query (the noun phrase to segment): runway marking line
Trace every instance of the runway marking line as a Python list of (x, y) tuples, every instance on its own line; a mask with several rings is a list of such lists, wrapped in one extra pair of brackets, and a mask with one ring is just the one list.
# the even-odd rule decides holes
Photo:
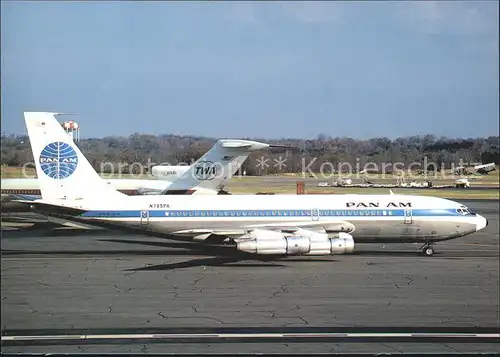
[(422, 338), (484, 338), (488, 339), (495, 338), (500, 338), (500, 333), (481, 333), (477, 334), (471, 333), (233, 333), (205, 334), (202, 333), (198, 334), (135, 334), (93, 335), (57, 335), (35, 336), (2, 336), (1, 341), (30, 341), (53, 340), (91, 340), (114, 339), (136, 339), (140, 340), (147, 339), (177, 339), (181, 338), (185, 339), (210, 338), (308, 338), (368, 338), (379, 337), (388, 338), (392, 337), (401, 338), (405, 337)]
[[(45, 254), (38, 256), (33, 256), (33, 253), (24, 254), (20, 251), (15, 257), (11, 256), (3, 256), (2, 261), (17, 261), (21, 260), (26, 261), (33, 261), (50, 259), (51, 261), (58, 260), (89, 260), (93, 259), (100, 260), (118, 260), (124, 257), (123, 256), (117, 255), (87, 256), (82, 256), (72, 255), (72, 253), (68, 253), (69, 257), (54, 257), (49, 254)], [(449, 249), (441, 251), (443, 254), (460, 252), (467, 254), (462, 257), (478, 258), (470, 254), (479, 253), (495, 253), (495, 250), (487, 249), (464, 250), (458, 249)], [(360, 254), (352, 257), (361, 258), (374, 258), (369, 255), (371, 252), (366, 253), (363, 257), (363, 251), (359, 251)], [(387, 250), (387, 252), (394, 253), (407, 253), (413, 251), (395, 251)], [(406, 259), (410, 257), (401, 255), (400, 257), (395, 256), (391, 256), (391, 258), (402, 258)], [(482, 257), (480, 258), (494, 258), (499, 257), (496, 255), (492, 256)], [(350, 255), (342, 255), (342, 258), (350, 258)], [(337, 255), (325, 256), (328, 257), (334, 257), (341, 258)], [(283, 260), (283, 262), (293, 262), (293, 260)], [(185, 257), (190, 258), (195, 256), (186, 255)], [(208, 258), (213, 256), (206, 255), (208, 256), (199, 256)], [(384, 253), (384, 251), (380, 251), (380, 253)], [(416, 252), (415, 257), (418, 257)], [(498, 247), (497, 245), (492, 247)], [(151, 257), (155, 257), (153, 254)], [(27, 255), (29, 256), (22, 256)]]

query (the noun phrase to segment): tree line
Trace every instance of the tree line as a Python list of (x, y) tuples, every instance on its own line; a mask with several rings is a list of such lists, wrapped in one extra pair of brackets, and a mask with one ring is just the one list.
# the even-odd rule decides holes
[[(290, 146), (290, 149), (276, 149), (252, 153), (242, 166), (247, 175), (258, 175), (280, 173), (300, 173), (306, 168), (316, 173), (327, 163), (336, 170), (341, 163), (349, 163), (353, 168), (364, 167), (369, 163), (381, 166), (384, 163), (400, 163), (405, 166), (414, 163), (422, 163), (422, 169), (448, 169), (461, 163), (467, 164), (495, 162), (500, 165), (499, 136), (491, 136), (483, 138), (450, 138), (431, 135), (414, 136), (392, 139), (382, 137), (360, 140), (344, 137), (331, 137), (323, 134), (311, 140), (285, 138), (272, 140), (268, 139), (248, 139), (274, 144)], [(137, 173), (138, 167), (142, 165), (145, 171), (154, 164), (191, 164), (209, 150), (217, 139), (206, 137), (169, 135), (148, 135), (135, 133), (127, 137), (81, 138), (77, 144), (97, 171), (110, 170), (113, 166), (113, 172), (118, 173), (116, 169), (119, 165), (122, 173)], [(18, 167), (34, 161), (27, 136), (11, 135), (1, 135), (1, 165)], [(131, 167), (132, 162), (142, 164)]]

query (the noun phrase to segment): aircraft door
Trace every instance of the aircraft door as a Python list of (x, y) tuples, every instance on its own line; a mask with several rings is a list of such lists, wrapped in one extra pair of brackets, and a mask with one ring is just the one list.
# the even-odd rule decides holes
[(317, 209), (312, 209), (311, 212), (311, 217), (313, 221), (318, 221), (319, 219), (319, 210)]
[(407, 224), (412, 224), (412, 210), (404, 210), (404, 223)]
[(149, 222), (149, 211), (147, 210), (143, 210), (141, 211), (140, 224), (143, 225), (147, 225)]

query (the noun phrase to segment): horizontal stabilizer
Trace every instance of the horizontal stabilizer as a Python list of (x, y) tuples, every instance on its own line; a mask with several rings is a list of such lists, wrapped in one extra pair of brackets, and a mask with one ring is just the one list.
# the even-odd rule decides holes
[(11, 202), (26, 203), (30, 203), (36, 200), (42, 199), (41, 198), (41, 196), (37, 195), (13, 195), (11, 201), (10, 199)]
[(269, 148), (269, 144), (264, 143), (255, 141), (244, 140), (234, 139), (222, 139), (218, 141), (221, 148), (231, 150), (236, 150), (241, 149), (245, 151), (256, 151), (264, 149)]
[(75, 228), (89, 230), (102, 230), (105, 228), (94, 225), (81, 222), (73, 221), (63, 218), (48, 217), (49, 222), (63, 226)]
[(285, 145), (269, 145), (269, 149), (273, 152), (288, 151), (297, 152), (299, 152), (303, 149), (299, 149), (301, 148)]
[(67, 207), (59, 205), (49, 203), (41, 201), (34, 201), (32, 202), (26, 201), (23, 203), (28, 203), (36, 210), (42, 211), (44, 212), (58, 214), (62, 215), (79, 216), (87, 211), (85, 210), (71, 207)]
[(225, 142), (221, 144), (222, 147), (227, 148), (249, 148), (253, 145), (247, 143), (237, 142)]

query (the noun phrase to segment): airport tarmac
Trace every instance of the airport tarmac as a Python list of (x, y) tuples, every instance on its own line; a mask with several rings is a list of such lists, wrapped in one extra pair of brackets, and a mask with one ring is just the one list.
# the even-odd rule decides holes
[[(266, 329), (294, 328), (301, 333), (314, 332), (316, 328), (330, 328), (338, 330), (357, 326), (362, 331), (370, 331), (369, 327), (430, 328), (499, 328), (499, 216), (498, 201), (461, 201), (489, 219), (489, 225), (485, 230), (469, 236), (437, 244), (435, 257), (417, 256), (419, 245), (356, 245), (356, 254), (324, 257), (295, 257), (277, 261), (232, 261), (226, 256), (213, 256), (194, 247), (166, 240), (107, 231), (86, 231), (45, 226), (26, 229), (27, 221), (33, 221), (34, 214), (2, 215), (2, 335), (69, 333), (110, 335), (127, 328), (127, 333), (149, 333), (163, 329), (186, 333), (197, 328), (213, 334), (222, 328), (237, 332), (246, 327), (257, 333)], [(186, 343), (144, 340), (117, 344), (93, 344), (86, 342), (54, 346), (3, 344), (1, 352), (87, 352), (183, 352), (238, 353), (269, 352), (293, 353), (320, 352), (500, 352), (499, 344), (460, 341), (430, 342), (397, 341), (390, 338), (376, 342), (354, 342), (332, 338), (311, 343), (286, 340), (266, 343), (264, 336), (261, 342), (235, 343), (226, 340)]]

